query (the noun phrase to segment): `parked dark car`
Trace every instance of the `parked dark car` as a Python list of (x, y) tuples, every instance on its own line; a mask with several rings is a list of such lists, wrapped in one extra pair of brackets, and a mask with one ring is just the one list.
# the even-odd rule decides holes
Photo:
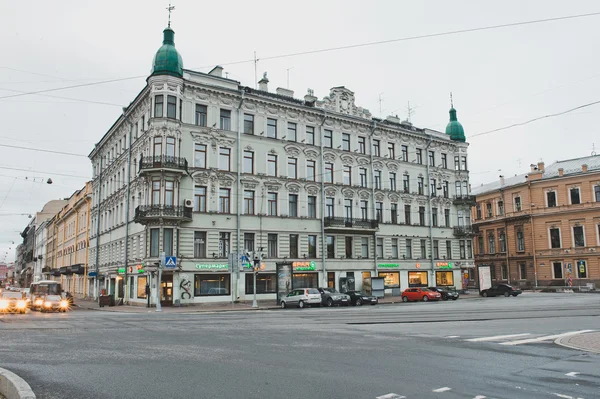
[(515, 288), (508, 284), (495, 284), (491, 288), (480, 291), (480, 295), (484, 297), (491, 297), (495, 296), (502, 295), (506, 297), (512, 296), (516, 297), (518, 295), (522, 293), (522, 290)]
[(370, 296), (360, 291), (349, 291), (345, 293), (350, 296), (351, 304), (356, 306), (360, 306), (364, 304), (368, 304), (375, 305), (378, 303), (378, 298), (374, 296)]
[(325, 306), (331, 307), (335, 305), (340, 305), (348, 306), (350, 303), (350, 296), (346, 294), (341, 293), (336, 290), (332, 288), (318, 288), (319, 293), (320, 292), (322, 300), (322, 305)]
[(441, 298), (445, 301), (449, 299), (456, 300), (459, 298), (459, 294), (456, 290), (444, 288), (442, 287), (428, 287), (429, 290), (440, 293), (441, 294)]

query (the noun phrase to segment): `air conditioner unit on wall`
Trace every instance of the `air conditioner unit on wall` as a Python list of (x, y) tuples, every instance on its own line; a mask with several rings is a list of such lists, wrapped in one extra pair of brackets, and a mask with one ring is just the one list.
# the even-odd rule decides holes
[(188, 208), (193, 208), (193, 200), (189, 199), (185, 199), (184, 202), (184, 206)]

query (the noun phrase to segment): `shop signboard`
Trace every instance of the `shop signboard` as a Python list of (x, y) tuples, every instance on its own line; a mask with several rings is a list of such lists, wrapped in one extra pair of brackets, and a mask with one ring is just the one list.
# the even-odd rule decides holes
[(200, 270), (228, 270), (230, 266), (226, 263), (222, 263), (224, 264), (197, 264), (195, 265), (195, 269)]
[(276, 263), (277, 285), (277, 304), (279, 305), (281, 302), (281, 298), (285, 297), (288, 293), (292, 291), (293, 287), (292, 270), (293, 272), (293, 264), (288, 262), (282, 262)]
[(390, 263), (385, 263), (383, 264), (378, 264), (378, 268), (397, 268), (401, 265), (398, 264)]
[(126, 268), (122, 267), (124, 268), (118, 268), (117, 273), (120, 274), (125, 274), (126, 270)]
[(490, 266), (479, 266), (479, 288), (480, 292), (483, 290), (491, 288), (492, 284)]
[(453, 267), (453, 263), (451, 262), (437, 262), (436, 265), (439, 269), (452, 269)]
[(292, 266), (294, 271), (315, 271), (316, 269), (316, 262), (313, 261), (309, 262), (305, 262), (295, 261), (297, 262), (292, 262)]

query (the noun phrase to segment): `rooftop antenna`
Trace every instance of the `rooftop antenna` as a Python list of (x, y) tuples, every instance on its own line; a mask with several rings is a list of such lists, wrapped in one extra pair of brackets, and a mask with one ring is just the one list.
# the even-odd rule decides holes
[(518, 158), (517, 160), (519, 171), (521, 168), (521, 162), (522, 162), (521, 158)]
[(408, 101), (407, 106), (407, 118), (408, 122), (411, 122), (411, 118), (415, 113), (415, 109), (418, 107), (411, 107), (410, 105), (410, 101)]
[(595, 145), (596, 144), (592, 143), (592, 150), (591, 154), (592, 156), (596, 156), (597, 155), (595, 149)]
[(166, 9), (168, 10), (168, 26), (170, 29), (171, 17), (171, 13), (175, 8), (175, 6), (174, 6), (169, 3), (169, 5)]
[(379, 106), (379, 115), (382, 116), (382, 104), (383, 100), (382, 98), (382, 94), (384, 94), (383, 92), (379, 94), (379, 100), (378, 98)]
[(259, 60), (256, 55), (256, 51), (254, 51), (254, 61), (253, 59), (254, 64), (255, 80), (254, 78), (255, 84), (255, 91), (257, 88), (258, 81), (257, 78), (257, 64)]
[(293, 66), (289, 68), (287, 68), (286, 72), (287, 70), (287, 89), (289, 89), (289, 71), (294, 68)]

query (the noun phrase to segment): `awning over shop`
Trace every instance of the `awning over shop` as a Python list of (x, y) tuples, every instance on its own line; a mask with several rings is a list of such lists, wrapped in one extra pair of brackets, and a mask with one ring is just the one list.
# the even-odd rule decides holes
[(51, 268), (47, 266), (43, 268), (42, 269), (42, 273), (50, 273), (52, 272), (52, 268)]
[(69, 269), (71, 267), (67, 266), (64, 266), (59, 269), (60, 274), (66, 275), (67, 274), (72, 274)]
[(61, 274), (60, 270), (58, 269), (53, 269), (50, 274), (53, 276), (60, 276)]
[(78, 275), (84, 274), (84, 265), (82, 264), (76, 264), (68, 267), (71, 274), (80, 274)]

